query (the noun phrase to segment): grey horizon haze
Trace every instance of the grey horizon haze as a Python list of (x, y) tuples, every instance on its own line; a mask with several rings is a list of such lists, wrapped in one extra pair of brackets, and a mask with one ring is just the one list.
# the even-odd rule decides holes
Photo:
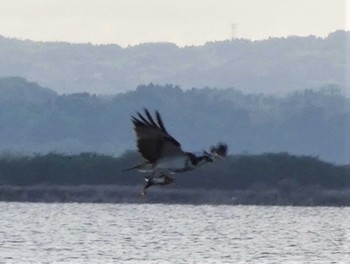
[(338, 30), (348, 30), (350, 22), (346, 19), (349, 12), (349, 7), (345, 0), (334, 1), (330, 0), (297, 0), (293, 1), (281, 0), (227, 0), (219, 1), (209, 0), (205, 1), (187, 0), (174, 1), (170, 0), (149, 0), (133, 1), (119, 0), (115, 1), (105, 0), (100, 1), (86, 0), (69, 1), (65, 0), (53, 0), (49, 1), (39, 0), (22, 1), (18, 0), (0, 0), (0, 35), (22, 39), (28, 39), (36, 41), (62, 41), (74, 43), (85, 43), (104, 44), (113, 43), (124, 47), (130, 45), (151, 42), (171, 42), (180, 46), (201, 45), (209, 41), (219, 41), (231, 38), (231, 23), (237, 24), (237, 37), (254, 40), (265, 39), (271, 37), (284, 37), (293, 35), (304, 36), (313, 35), (325, 37), (331, 32)]

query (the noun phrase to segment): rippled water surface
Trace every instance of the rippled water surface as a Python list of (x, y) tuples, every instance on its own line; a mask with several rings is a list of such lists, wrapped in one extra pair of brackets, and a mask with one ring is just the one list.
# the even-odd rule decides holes
[(0, 263), (207, 263), (349, 263), (350, 255), (350, 208), (302, 207), (217, 206), (104, 204), (56, 204), (0, 203), (1, 224), (0, 231)]

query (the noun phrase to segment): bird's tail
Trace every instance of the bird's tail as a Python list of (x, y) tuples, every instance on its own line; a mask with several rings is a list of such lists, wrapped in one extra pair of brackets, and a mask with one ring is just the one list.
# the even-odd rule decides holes
[(128, 168), (122, 170), (122, 172), (124, 172), (132, 170), (137, 169), (137, 167), (140, 165), (136, 165), (138, 166), (135, 166)]
[(139, 164), (135, 166), (128, 168), (122, 170), (122, 172), (124, 172), (132, 170), (137, 169), (141, 171), (146, 171), (150, 168), (148, 168), (149, 163), (143, 163)]

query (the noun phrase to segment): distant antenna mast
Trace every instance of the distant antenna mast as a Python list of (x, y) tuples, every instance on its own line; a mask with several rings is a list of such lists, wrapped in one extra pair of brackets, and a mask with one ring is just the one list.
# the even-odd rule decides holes
[(236, 39), (237, 35), (237, 24), (235, 23), (231, 23), (231, 41), (235, 39)]

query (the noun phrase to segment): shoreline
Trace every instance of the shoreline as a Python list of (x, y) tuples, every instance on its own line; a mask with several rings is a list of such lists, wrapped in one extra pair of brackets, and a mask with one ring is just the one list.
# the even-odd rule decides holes
[(72, 186), (50, 185), (17, 186), (7, 185), (0, 185), (0, 202), (27, 202), (58, 203), (134, 203), (142, 204), (147, 203), (179, 204), (207, 205), (258, 205), (267, 206), (271, 205), (286, 206), (350, 206), (350, 189), (340, 190), (306, 189), (301, 189), (287, 193), (283, 193), (277, 189), (261, 190), (236, 190), (232, 191), (222, 190), (186, 189), (167, 187), (159, 187), (151, 188), (146, 196), (141, 196), (140, 193), (142, 186), (124, 186), (102, 185), (86, 185)]

